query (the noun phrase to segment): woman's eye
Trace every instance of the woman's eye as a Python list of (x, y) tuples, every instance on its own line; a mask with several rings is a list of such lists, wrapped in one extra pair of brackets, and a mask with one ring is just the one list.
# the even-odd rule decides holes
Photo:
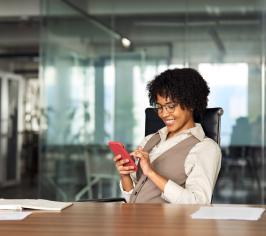
[(175, 104), (172, 104), (167, 106), (171, 109), (175, 108)]

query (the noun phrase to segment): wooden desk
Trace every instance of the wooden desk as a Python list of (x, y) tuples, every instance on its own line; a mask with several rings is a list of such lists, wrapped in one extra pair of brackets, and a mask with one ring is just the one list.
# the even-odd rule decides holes
[(34, 213), (22, 221), (0, 221), (0, 236), (21, 236), (25, 235), (30, 236), (48, 235), (63, 236), (73, 235), (77, 236), (102, 235), (116, 235), (127, 236), (132, 235), (137, 236), (146, 235), (144, 236), (157, 235), (178, 235), (182, 236), (199, 235), (210, 236), (221, 235), (246, 236), (244, 235), (266, 236), (266, 212), (259, 221), (238, 221), (216, 220), (192, 220), (190, 215), (200, 207), (194, 205), (152, 204), (139, 204), (101, 203), (75, 203), (74, 205), (64, 210), (60, 213)]

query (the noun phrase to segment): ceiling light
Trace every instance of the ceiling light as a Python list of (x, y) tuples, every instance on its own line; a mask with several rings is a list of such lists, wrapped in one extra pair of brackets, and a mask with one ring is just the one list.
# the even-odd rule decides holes
[(130, 47), (131, 43), (132, 42), (128, 39), (123, 37), (121, 40), (122, 45), (126, 48)]

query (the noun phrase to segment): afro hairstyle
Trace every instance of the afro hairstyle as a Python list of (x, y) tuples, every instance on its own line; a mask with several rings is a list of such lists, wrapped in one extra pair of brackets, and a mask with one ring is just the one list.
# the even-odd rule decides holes
[(182, 109), (193, 109), (193, 114), (194, 120), (201, 120), (208, 103), (208, 96), (210, 91), (208, 86), (206, 82), (200, 74), (195, 69), (189, 68), (185, 68), (181, 69), (169, 69), (156, 76), (154, 79), (147, 84), (148, 95), (149, 97), (150, 105), (155, 106), (157, 99), (157, 95), (167, 98), (169, 98), (174, 102), (180, 105)]

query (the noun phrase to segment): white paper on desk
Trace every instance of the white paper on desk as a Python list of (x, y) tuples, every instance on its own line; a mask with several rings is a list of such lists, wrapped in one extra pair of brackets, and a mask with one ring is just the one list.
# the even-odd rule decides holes
[(14, 210), (22, 210), (23, 208), (30, 209), (42, 210), (55, 211), (60, 211), (73, 204), (72, 202), (65, 202), (53, 201), (41, 199), (0, 199), (0, 209), (9, 210), (7, 209)]
[(236, 220), (258, 220), (261, 216), (265, 210), (264, 208), (244, 207), (200, 207), (200, 209), (191, 215), (192, 219), (209, 219)]
[(22, 220), (24, 219), (31, 214), (33, 213), (31, 212), (17, 212), (8, 211), (4, 212), (0, 212), (0, 221), (9, 220)]

